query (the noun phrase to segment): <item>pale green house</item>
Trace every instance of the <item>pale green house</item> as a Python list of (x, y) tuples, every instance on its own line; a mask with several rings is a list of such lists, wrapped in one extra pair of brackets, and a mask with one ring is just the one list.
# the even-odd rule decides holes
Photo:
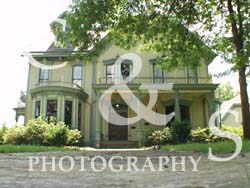
[[(158, 113), (167, 114), (174, 111), (176, 114), (175, 119), (180, 120), (186, 120), (190, 121), (193, 127), (203, 127), (207, 126), (210, 115), (215, 111), (214, 92), (218, 85), (212, 83), (208, 72), (208, 66), (210, 62), (203, 60), (197, 70), (192, 70), (188, 67), (182, 68), (178, 68), (171, 72), (163, 71), (160, 67), (156, 65), (157, 54), (150, 52), (138, 53), (136, 46), (128, 51), (123, 49), (110, 42), (102, 51), (98, 57), (88, 62), (83, 60), (87, 52), (82, 52), (69, 48), (65, 49), (61, 48), (57, 48), (52, 44), (47, 51), (31, 52), (32, 56), (38, 61), (45, 64), (54, 65), (61, 64), (67, 62), (66, 66), (58, 69), (40, 69), (29, 63), (29, 71), (26, 101), (26, 106), (21, 110), (17, 109), (17, 116), (24, 114), (26, 122), (39, 116), (45, 117), (50, 116), (56, 117), (57, 121), (63, 121), (72, 128), (79, 129), (84, 135), (84, 141), (87, 145), (97, 147), (105, 147), (110, 144), (129, 144), (142, 146), (148, 136), (154, 130), (163, 128), (142, 120), (132, 124), (128, 121), (126, 125), (122, 126), (116, 126), (104, 120), (99, 112), (98, 104), (101, 94), (114, 84), (114, 80), (117, 76), (114, 69), (117, 58), (126, 53), (135, 53), (139, 55), (142, 60), (142, 69), (140, 73), (129, 85), (134, 94), (143, 104), (147, 105), (150, 99), (147, 91), (143, 91), (138, 89), (141, 84), (161, 84), (174, 83), (172, 91), (159, 91), (158, 99), (153, 110)], [(117, 113), (129, 118), (137, 115), (121, 98), (119, 94), (115, 93), (112, 96), (112, 103)], [(129, 77), (133, 69), (133, 65), (128, 61), (124, 61), (120, 68), (122, 77)]]

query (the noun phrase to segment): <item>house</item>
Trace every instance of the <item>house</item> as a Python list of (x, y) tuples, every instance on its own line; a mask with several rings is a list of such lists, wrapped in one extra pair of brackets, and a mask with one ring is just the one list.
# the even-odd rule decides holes
[[(129, 118), (136, 116), (138, 112), (136, 112), (130, 108), (118, 93), (113, 93), (111, 102), (116, 112), (124, 117), (128, 117), (128, 122), (125, 122), (123, 126), (118, 126), (105, 120), (100, 113), (99, 108), (99, 104), (101, 95), (114, 84), (114, 79), (119, 76), (125, 78), (130, 77), (133, 69), (133, 63), (129, 60), (124, 60), (118, 69), (120, 72), (118, 76), (115, 70), (117, 59), (127, 53), (135, 53), (142, 59), (142, 69), (135, 79), (128, 84), (130, 89), (137, 98), (146, 106), (150, 100), (148, 91), (139, 89), (141, 84), (162, 84), (173, 83), (173, 90), (159, 90), (157, 101), (152, 110), (157, 113), (168, 114), (174, 111), (176, 120), (185, 120), (190, 121), (193, 127), (207, 127), (210, 115), (216, 110), (214, 94), (217, 84), (213, 84), (208, 73), (208, 66), (210, 62), (202, 58), (200, 65), (196, 70), (190, 69), (190, 67), (178, 68), (170, 72), (161, 69), (157, 64), (157, 53), (149, 52), (138, 53), (137, 46), (127, 51), (110, 42), (102, 51), (97, 58), (87, 61), (83, 58), (89, 51), (81, 52), (71, 48), (59, 48), (52, 44), (47, 51), (41, 51), (31, 52), (32, 57), (37, 61), (50, 65), (59, 65), (66, 62), (66, 66), (56, 69), (41, 69), (29, 62), (29, 71), (25, 111), (25, 121), (41, 116), (42, 118), (54, 116), (58, 121), (63, 121), (72, 128), (80, 130), (84, 135), (84, 141), (87, 145), (97, 147), (104, 147), (109, 143), (117, 142), (118, 144), (129, 143), (143, 146), (147, 136), (157, 129), (161, 129), (166, 126), (157, 126), (141, 118), (137, 122), (129, 123)], [(104, 111), (106, 109), (108, 114), (108, 108), (104, 107)]]
[[(233, 98), (227, 101), (224, 101), (221, 106), (221, 110), (226, 113), (222, 113), (222, 118), (221, 116), (222, 123), (223, 125), (228, 126), (238, 127), (242, 126), (242, 119), (241, 102), (240, 95), (238, 95)], [(229, 113), (229, 111), (234, 111), (239, 114), (238, 119), (237, 121), (236, 117), (233, 114)]]

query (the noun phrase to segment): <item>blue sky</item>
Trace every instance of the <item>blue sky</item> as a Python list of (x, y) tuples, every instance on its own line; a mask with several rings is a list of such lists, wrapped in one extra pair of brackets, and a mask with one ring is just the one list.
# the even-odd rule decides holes
[[(13, 109), (17, 104), (21, 90), (26, 91), (28, 66), (26, 59), (21, 57), (21, 53), (25, 52), (39, 50), (46, 50), (50, 43), (53, 41), (54, 37), (48, 25), (70, 5), (71, 0), (0, 0), (0, 22), (1, 26), (0, 35), (1, 47), (0, 45), (1, 58), (0, 79), (1, 92), (0, 99), (0, 126), (4, 123), (8, 125), (13, 125), (15, 121), (15, 114)], [(226, 67), (219, 63), (214, 63), (208, 68), (212, 72), (217, 72), (222, 70)], [(224, 82), (228, 80), (232, 81), (232, 85), (236, 88), (238, 88), (237, 80), (235, 76), (226, 78), (222, 80), (216, 80), (216, 82), (220, 81)], [(218, 62), (218, 60), (214, 61)]]

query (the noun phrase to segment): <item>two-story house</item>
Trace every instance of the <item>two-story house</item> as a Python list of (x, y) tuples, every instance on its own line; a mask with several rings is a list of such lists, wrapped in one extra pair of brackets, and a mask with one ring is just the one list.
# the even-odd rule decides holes
[[(157, 54), (150, 52), (137, 53), (137, 46), (127, 51), (110, 42), (102, 51), (97, 58), (90, 61), (84, 61), (84, 55), (89, 52), (76, 51), (70, 48), (66, 49), (58, 48), (52, 44), (47, 51), (37, 52), (31, 52), (32, 56), (38, 61), (45, 64), (54, 65), (61, 64), (67, 62), (66, 66), (58, 69), (41, 69), (31, 64), (29, 66), (29, 71), (25, 112), (25, 118), (26, 122), (39, 116), (45, 117), (52, 116), (56, 117), (57, 121), (63, 121), (72, 128), (79, 129), (84, 135), (84, 142), (90, 146), (101, 147), (108, 143), (116, 142), (121, 143), (135, 143), (142, 146), (149, 134), (158, 129), (162, 129), (165, 126), (157, 126), (142, 119), (134, 123), (128, 122), (121, 126), (117, 126), (106, 121), (101, 115), (99, 109), (99, 101), (101, 94), (114, 84), (114, 79), (118, 76), (115, 70), (116, 60), (122, 55), (128, 53), (135, 53), (140, 56), (142, 63), (142, 69), (139, 74), (133, 81), (129, 82), (129, 87), (133, 93), (143, 104), (147, 105), (150, 99), (147, 91), (139, 90), (140, 84), (161, 84), (174, 83), (172, 91), (159, 90), (157, 102), (153, 108), (154, 111), (163, 114), (168, 114), (174, 111), (176, 120), (185, 120), (190, 121), (193, 127), (206, 127), (210, 116), (215, 110), (214, 92), (218, 85), (212, 83), (208, 72), (208, 66), (210, 62), (203, 60), (198, 68), (194, 70), (188, 67), (182, 68), (177, 68), (170, 72), (161, 69), (157, 64)], [(133, 111), (124, 101), (118, 93), (113, 93), (112, 98), (112, 104), (117, 113), (125, 117), (134, 117), (138, 112)], [(133, 65), (129, 60), (125, 61), (120, 64), (121, 74), (118, 75), (124, 77), (129, 77), (133, 69)], [(103, 110), (108, 110), (108, 108), (103, 107)]]

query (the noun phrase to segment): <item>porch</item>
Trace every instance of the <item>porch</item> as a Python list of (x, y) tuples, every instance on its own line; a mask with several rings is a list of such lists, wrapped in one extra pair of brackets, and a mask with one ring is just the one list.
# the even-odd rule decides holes
[[(184, 121), (184, 120), (188, 121), (192, 124), (193, 128), (198, 127), (206, 127), (210, 116), (216, 109), (214, 95), (214, 91), (218, 85), (214, 84), (202, 84), (198, 85), (174, 84), (173, 91), (166, 91), (160, 90), (158, 93), (158, 98), (156, 103), (152, 110), (153, 111), (162, 114), (168, 114), (174, 111), (175, 113), (175, 120)], [(112, 94), (112, 106), (119, 115), (128, 118), (128, 121), (122, 126), (112, 124), (103, 118), (99, 111), (99, 101), (100, 97), (104, 91), (104, 86), (102, 89), (99, 84), (96, 87), (97, 91), (95, 108), (94, 121), (90, 137), (92, 136), (94, 146), (98, 148), (103, 146), (103, 143), (111, 142), (137, 142), (139, 147), (143, 146), (146, 139), (153, 131), (166, 127), (167, 125), (158, 126), (150, 123), (141, 118), (135, 123), (130, 123), (130, 118), (137, 116), (141, 109), (135, 112), (126, 104), (118, 93)], [(142, 91), (138, 89), (139, 85), (130, 84), (130, 87), (134, 94), (139, 100), (142, 103), (146, 106), (149, 104), (150, 98), (147, 91)], [(110, 109), (103, 107), (102, 111), (107, 111), (108, 114)]]

